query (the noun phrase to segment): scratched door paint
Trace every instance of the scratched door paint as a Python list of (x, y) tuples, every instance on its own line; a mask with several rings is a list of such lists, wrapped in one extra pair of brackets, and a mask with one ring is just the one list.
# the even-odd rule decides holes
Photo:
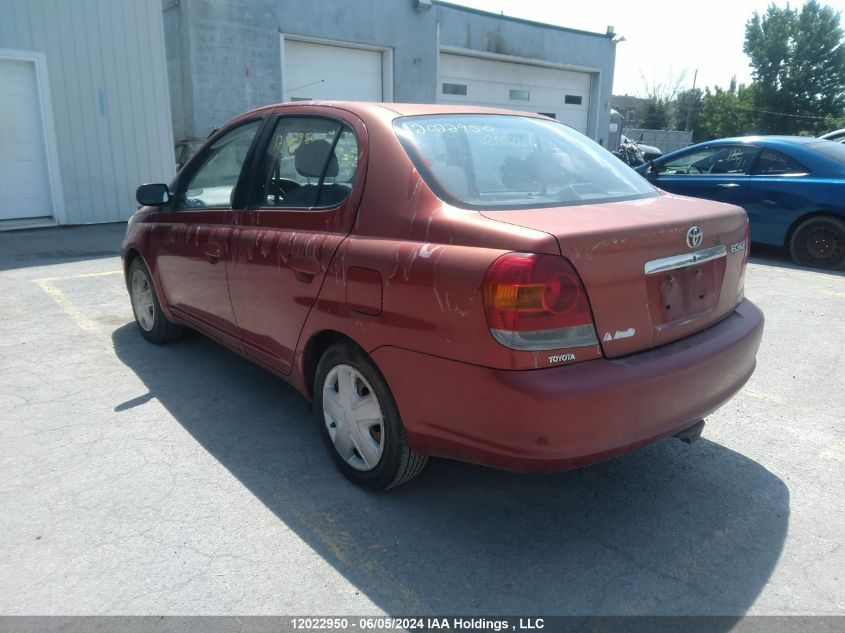
[(224, 338), (231, 344), (235, 344), (237, 332), (227, 286), (227, 266), (230, 261), (234, 216), (231, 206), (235, 190), (249, 149), (260, 126), (260, 119), (246, 123), (223, 135), (206, 148), (200, 166), (179, 188), (174, 210), (161, 211), (157, 214), (151, 242), (155, 266), (171, 309), (184, 318), (196, 321)]
[(301, 329), (317, 297), (330, 262), (339, 245), (350, 232), (357, 202), (360, 198), (361, 178), (356, 178), (359, 161), (359, 143), (352, 129), (338, 120), (322, 117), (280, 117), (257, 174), (253, 207), (238, 213), (233, 241), (233, 252), (229, 275), (230, 296), (244, 347), (250, 356), (280, 373), (289, 374)]

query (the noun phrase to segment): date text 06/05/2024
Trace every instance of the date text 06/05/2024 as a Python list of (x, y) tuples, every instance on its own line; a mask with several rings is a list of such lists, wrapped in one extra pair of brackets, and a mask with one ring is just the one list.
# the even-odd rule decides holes
[(346, 631), (357, 629), (375, 631), (398, 630), (396, 631), (429, 630), (490, 631), (499, 631), (518, 630), (523, 631), (544, 629), (544, 620), (540, 618), (519, 618), (515, 620), (476, 618), (462, 618), (458, 617), (444, 618), (431, 617), (419, 618), (408, 617), (404, 618), (378, 617), (347, 618), (342, 617), (299, 617), (291, 619), (292, 628), (296, 630), (323, 630)]

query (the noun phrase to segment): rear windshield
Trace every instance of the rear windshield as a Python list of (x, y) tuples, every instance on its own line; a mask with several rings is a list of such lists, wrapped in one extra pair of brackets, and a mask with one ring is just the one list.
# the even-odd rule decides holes
[(635, 199), (658, 195), (655, 189), (643, 178), (603, 148), (581, 134), (561, 124), (541, 119), (507, 115), (440, 115), (404, 117), (394, 120), (394, 128), (404, 148), (428, 184), (439, 197), (452, 204), (472, 209), (506, 209), (562, 206)]

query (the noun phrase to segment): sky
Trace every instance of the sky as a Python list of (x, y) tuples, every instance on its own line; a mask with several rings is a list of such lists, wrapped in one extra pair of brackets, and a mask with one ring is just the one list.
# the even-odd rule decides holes
[[(747, 58), (743, 52), (745, 22), (756, 12), (763, 14), (770, 2), (766, 0), (705, 0), (698, 2), (679, 0), (591, 0), (575, 2), (571, 0), (448, 0), (454, 3), (505, 15), (590, 31), (605, 33), (608, 26), (614, 26), (617, 36), (626, 38), (617, 45), (613, 94), (644, 96), (654, 87), (675, 86), (680, 78), (680, 89), (691, 88), (697, 70), (696, 87), (728, 86), (734, 75), (739, 83), (749, 83), (751, 78)], [(845, 0), (821, 1), (845, 14)], [(801, 7), (803, 0), (791, 0), (790, 7)], [(776, 5), (785, 7), (785, 0), (774, 0)]]

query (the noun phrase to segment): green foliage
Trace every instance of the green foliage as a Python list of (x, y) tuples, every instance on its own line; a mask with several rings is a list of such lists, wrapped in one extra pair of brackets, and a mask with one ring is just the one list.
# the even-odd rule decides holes
[(695, 130), (698, 128), (700, 115), (703, 105), (704, 93), (701, 89), (696, 88), (682, 91), (678, 94), (673, 109), (674, 129), (679, 130)]
[(708, 88), (703, 96), (699, 122), (695, 129), (694, 140), (697, 141), (756, 133), (753, 108), (754, 98), (756, 87), (737, 86), (734, 79), (727, 90), (717, 87), (712, 91)]
[(666, 129), (669, 122), (669, 108), (667, 100), (651, 97), (645, 104), (639, 119), (634, 127), (646, 129)]
[(826, 117), (842, 117), (845, 112), (845, 50), (839, 13), (827, 6), (822, 6), (815, 0), (809, 0), (800, 10), (770, 5), (764, 15), (754, 14), (746, 24), (744, 51), (749, 57), (754, 81), (753, 106), (757, 111), (755, 126), (760, 133), (796, 134), (802, 132), (815, 134), (824, 132), (827, 128)]

